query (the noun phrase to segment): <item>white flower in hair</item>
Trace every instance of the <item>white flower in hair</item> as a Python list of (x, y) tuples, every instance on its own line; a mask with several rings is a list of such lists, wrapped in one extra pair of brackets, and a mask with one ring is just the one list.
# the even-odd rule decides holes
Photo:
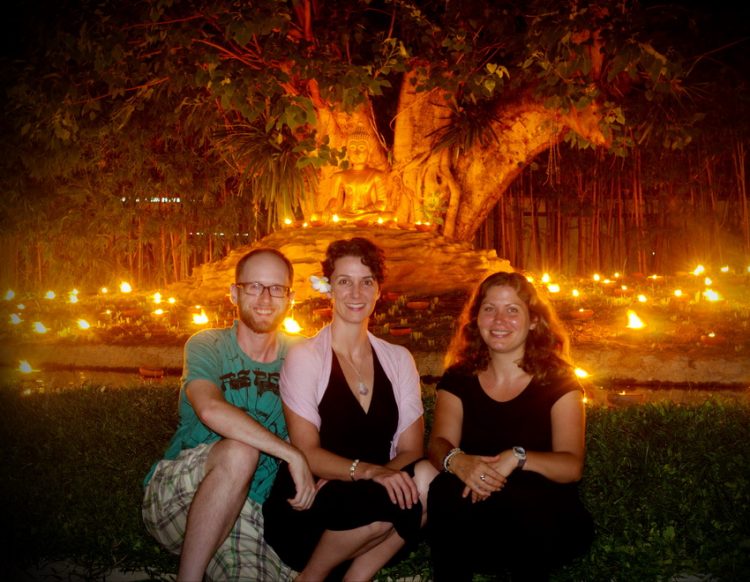
[(321, 293), (330, 293), (331, 289), (331, 286), (327, 277), (318, 277), (313, 275), (309, 277), (313, 288), (314, 289)]

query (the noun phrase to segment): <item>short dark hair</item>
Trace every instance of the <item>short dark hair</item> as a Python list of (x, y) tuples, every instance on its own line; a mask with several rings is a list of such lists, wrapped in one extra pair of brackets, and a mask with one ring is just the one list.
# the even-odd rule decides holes
[(250, 259), (261, 254), (273, 254), (284, 262), (289, 272), (289, 283), (292, 284), (294, 276), (294, 270), (291, 261), (280, 251), (271, 247), (260, 247), (250, 251), (241, 257), (235, 268), (235, 282), (239, 282), (239, 278), (240, 278), (245, 265)]
[(385, 259), (383, 250), (368, 239), (361, 237), (353, 237), (355, 238), (334, 241), (330, 243), (327, 249), (325, 258), (322, 262), (323, 274), (330, 280), (332, 274), (337, 260), (347, 256), (359, 257), (361, 261), (365, 266), (369, 267), (378, 284), (381, 286), (385, 278)]
[(536, 288), (523, 274), (516, 272), (498, 272), (488, 276), (477, 286), (470, 300), (466, 305), (459, 321), (459, 325), (447, 353), (446, 362), (447, 366), (457, 368), (464, 372), (475, 374), (486, 369), (489, 364), (489, 349), (480, 334), (477, 323), (480, 308), (490, 288), (497, 286), (506, 286), (514, 289), (519, 297), (528, 307), (530, 320), (536, 324), (534, 328), (529, 330), (525, 345), (524, 355), (519, 365), (526, 372), (542, 379), (557, 373), (564, 373), (571, 369), (569, 353), (569, 339), (566, 331), (549, 301), (538, 293)]

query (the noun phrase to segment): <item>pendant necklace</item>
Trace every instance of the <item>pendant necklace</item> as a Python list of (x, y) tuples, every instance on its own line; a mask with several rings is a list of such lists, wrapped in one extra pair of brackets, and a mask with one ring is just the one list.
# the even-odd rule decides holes
[(369, 389), (366, 383), (363, 381), (360, 370), (354, 364), (353, 359), (344, 358), (344, 359), (356, 373), (358, 378), (357, 391), (361, 396), (365, 396), (369, 394)]

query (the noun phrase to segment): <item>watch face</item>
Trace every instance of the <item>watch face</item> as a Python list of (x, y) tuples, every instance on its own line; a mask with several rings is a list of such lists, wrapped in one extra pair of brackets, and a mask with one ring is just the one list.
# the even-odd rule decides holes
[(521, 459), (525, 459), (526, 457), (526, 452), (524, 448), (516, 446), (517, 447), (513, 447), (513, 453), (517, 458)]

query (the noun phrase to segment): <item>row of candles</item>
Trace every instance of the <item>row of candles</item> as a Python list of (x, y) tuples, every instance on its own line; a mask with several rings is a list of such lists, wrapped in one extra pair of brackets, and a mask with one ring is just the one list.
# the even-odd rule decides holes
[[(627, 285), (620, 282), (625, 278), (619, 273), (615, 273), (610, 277), (603, 277), (598, 274), (593, 275), (591, 281), (602, 290), (609, 290), (614, 297), (627, 298), (634, 296), (635, 301), (644, 305), (650, 300), (645, 293), (637, 293)], [(697, 301), (717, 302), (723, 299), (722, 295), (712, 288), (713, 280), (706, 275), (706, 268), (699, 264), (690, 274), (696, 279), (702, 276), (704, 289), (697, 293), (688, 293), (679, 288), (673, 290), (671, 296), (678, 301), (689, 301), (692, 297)], [(178, 300), (173, 297), (163, 297), (159, 291), (147, 296), (154, 305), (151, 315), (156, 319), (168, 313), (163, 306), (174, 306)], [(552, 281), (552, 277), (547, 272), (539, 278), (539, 284), (545, 288), (553, 300), (562, 296), (561, 285)], [(115, 293), (104, 287), (99, 290), (98, 297), (127, 297), (134, 293), (132, 286), (123, 280)], [(625, 328), (629, 330), (641, 330), (648, 326), (633, 308), (626, 309), (626, 321)], [(192, 310), (191, 323), (197, 327), (208, 326), (211, 320), (203, 307), (197, 304)], [(23, 315), (26, 305), (19, 301), (11, 311), (8, 321), (12, 326), (18, 326), (25, 321)], [(566, 315), (572, 319), (583, 320), (591, 319), (594, 315), (593, 309), (581, 306)], [(288, 317), (284, 322), (284, 328), (289, 333), (301, 333), (304, 328), (292, 317)], [(31, 322), (31, 331), (41, 335), (51, 331), (41, 320)], [(720, 339), (712, 330), (701, 336), (701, 341), (708, 345), (718, 344)], [(74, 319), (75, 327), (82, 333), (94, 327), (83, 317)], [(67, 304), (77, 304), (82, 300), (78, 289), (74, 289), (67, 293)], [(585, 294), (576, 287), (570, 290), (570, 298), (577, 302), (583, 301)], [(49, 290), (42, 295), (43, 299), (53, 302), (58, 298), (56, 292)], [(7, 290), (4, 296), (5, 302), (12, 303), (16, 298), (15, 290)], [(664, 283), (664, 276), (652, 275), (647, 278), (651, 284)], [(34, 368), (26, 361), (19, 364), (19, 371), (30, 371)], [(730, 273), (729, 267), (721, 267), (721, 274)], [(533, 276), (527, 276), (532, 282), (536, 282)], [(101, 322), (94, 324), (101, 327)], [(750, 266), (746, 270), (750, 274)]]

